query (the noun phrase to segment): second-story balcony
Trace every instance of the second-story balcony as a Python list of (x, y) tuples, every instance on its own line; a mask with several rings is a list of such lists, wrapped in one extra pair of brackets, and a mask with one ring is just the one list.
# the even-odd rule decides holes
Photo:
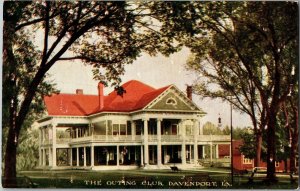
[[(76, 138), (65, 140), (61, 140), (64, 141), (60, 143), (65, 143), (65, 141), (69, 141), (70, 143), (83, 142), (105, 142), (110, 143), (114, 142), (119, 143), (117, 142), (134, 143), (143, 143), (145, 140), (145, 136), (141, 135), (133, 135), (135, 136), (129, 135), (94, 135), (90, 136), (87, 136)], [(161, 135), (161, 142), (181, 142), (185, 140), (187, 142), (194, 142), (195, 138), (194, 137), (196, 136), (192, 135), (187, 136), (177, 135)], [(230, 135), (198, 135), (197, 137), (197, 141), (200, 142), (221, 141), (230, 141)], [(158, 141), (158, 136), (156, 135), (148, 135), (148, 141), (149, 143), (154, 142), (154, 143)]]
[[(77, 138), (57, 138), (56, 140), (56, 144), (66, 144), (73, 143), (85, 142), (89, 142), (118, 143), (142, 143), (146, 140), (144, 135), (92, 135), (90, 136), (85, 136)], [(185, 141), (187, 143), (192, 143), (196, 140), (194, 135), (188, 135), (184, 136), (180, 135), (161, 135), (161, 142), (164, 143), (173, 143), (171, 142), (177, 143)], [(211, 142), (211, 141), (215, 142), (230, 141), (230, 135), (198, 135), (197, 138), (197, 142)], [(157, 143), (158, 141), (158, 136), (156, 135), (148, 135), (148, 142), (151, 143)], [(52, 139), (42, 140), (42, 145), (47, 145), (52, 144)]]
[(127, 135), (93, 135), (91, 136), (81, 137), (73, 139), (71, 139), (72, 144), (73, 143), (78, 142), (92, 142), (96, 141), (101, 142), (136, 142), (141, 142), (142, 140), (142, 136), (140, 135), (131, 136)]

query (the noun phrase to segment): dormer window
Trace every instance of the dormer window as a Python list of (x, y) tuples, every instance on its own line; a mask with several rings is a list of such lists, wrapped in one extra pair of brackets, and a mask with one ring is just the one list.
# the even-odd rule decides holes
[(171, 105), (177, 105), (177, 103), (175, 99), (173, 98), (169, 98), (166, 100), (166, 104)]

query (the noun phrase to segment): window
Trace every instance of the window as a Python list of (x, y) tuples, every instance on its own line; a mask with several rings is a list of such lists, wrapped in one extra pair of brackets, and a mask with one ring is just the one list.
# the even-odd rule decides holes
[(126, 135), (127, 124), (126, 126), (126, 124), (114, 124), (112, 125), (113, 129), (113, 135)]
[(243, 154), (243, 164), (252, 164), (252, 159), (246, 158)]
[(275, 167), (279, 167), (280, 166), (280, 162), (275, 161), (277, 162), (275, 162)]
[(127, 121), (127, 128), (126, 126), (127, 130), (127, 135), (131, 135), (131, 122), (129, 121)]
[(127, 128), (126, 124), (120, 124), (120, 135), (126, 135), (126, 126)]
[(119, 135), (119, 124), (113, 124), (113, 135)]
[(172, 124), (171, 128), (172, 130), (172, 135), (177, 135), (178, 129), (178, 125), (176, 124)]
[(71, 138), (76, 138), (76, 133), (74, 129), (72, 127), (71, 129)]
[(186, 125), (186, 135), (193, 135), (193, 126), (191, 125)]
[(169, 105), (177, 105), (177, 103), (175, 99), (173, 98), (169, 98), (166, 100), (166, 104)]

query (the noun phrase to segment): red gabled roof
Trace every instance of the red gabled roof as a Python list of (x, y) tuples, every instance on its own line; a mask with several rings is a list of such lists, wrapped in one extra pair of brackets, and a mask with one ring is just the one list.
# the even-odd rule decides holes
[(67, 94), (53, 94), (52, 96), (48, 96), (44, 97), (44, 100), (48, 114), (51, 115), (62, 115), (81, 116), (85, 116), (95, 110), (95, 104), (98, 100), (98, 96), (92, 95), (87, 95)]
[(158, 89), (156, 89), (141, 82), (135, 80), (131, 80), (121, 86), (127, 91), (121, 97), (114, 91), (104, 97), (104, 106), (101, 110), (99, 107), (99, 99), (98, 95), (88, 95), (66, 94), (53, 94), (55, 95), (45, 97), (44, 99), (48, 113), (48, 115), (57, 115), (86, 116), (88, 115), (106, 111), (113, 112), (128, 112), (137, 110), (143, 108), (163, 92), (170, 86), (168, 86)]

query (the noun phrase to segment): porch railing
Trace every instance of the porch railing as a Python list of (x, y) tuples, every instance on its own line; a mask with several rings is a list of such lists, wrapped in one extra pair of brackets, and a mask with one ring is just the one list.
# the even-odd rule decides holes
[(161, 141), (164, 142), (178, 142), (183, 140), (183, 137), (180, 135), (162, 135), (161, 137)]
[[(138, 135), (133, 136), (131, 135), (95, 135), (91, 136), (81, 137), (74, 139), (58, 139), (60, 144), (67, 143), (68, 141), (71, 142), (95, 141), (108, 142), (139, 142), (144, 141), (144, 136)], [(194, 141), (194, 135), (187, 135), (184, 137), (181, 135), (161, 135), (161, 141), (164, 142), (180, 142), (184, 140), (184, 138), (187, 142), (190, 141)], [(200, 141), (208, 141), (206, 142), (213, 141), (230, 141), (230, 135), (198, 135), (197, 140)], [(151, 142), (157, 142), (158, 140), (158, 136), (156, 135), (148, 135), (148, 141)]]
[(137, 141), (141, 141), (141, 136), (139, 135), (135, 135), (133, 139), (132, 135), (99, 135), (94, 135), (92, 136), (82, 137), (74, 139), (71, 139), (71, 142), (75, 142), (90, 141), (94, 141), (111, 142), (128, 142)]
[(56, 143), (59, 144), (68, 144), (70, 142), (71, 138), (58, 138), (57, 140), (56, 138)]

